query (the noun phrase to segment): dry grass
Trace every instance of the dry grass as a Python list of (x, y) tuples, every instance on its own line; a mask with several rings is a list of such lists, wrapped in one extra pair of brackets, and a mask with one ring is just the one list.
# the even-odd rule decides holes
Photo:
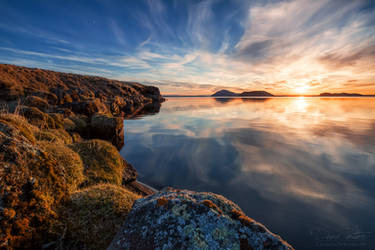
[(64, 119), (63, 120), (63, 125), (64, 129), (66, 129), (68, 131), (72, 131), (76, 129), (76, 125), (71, 119), (67, 118), (66, 118)]
[(62, 129), (43, 129), (45, 130), (40, 130), (35, 132), (35, 136), (38, 141), (61, 142), (59, 143), (70, 144), (74, 141), (73, 140), (72, 137), (66, 131)]
[(63, 242), (62, 249), (106, 249), (126, 218), (135, 200), (142, 197), (121, 187), (108, 184), (101, 184), (78, 191), (72, 194), (70, 201), (65, 209), (65, 217), (67, 225), (67, 234)]
[(56, 128), (56, 124), (54, 119), (48, 114), (43, 112), (37, 108), (35, 107), (28, 107), (24, 106), (23, 108), (22, 106), (20, 113), (27, 119), (29, 123), (36, 126), (40, 128), (52, 128), (52, 129)]
[(24, 104), (28, 106), (31, 106), (36, 107), (42, 110), (44, 110), (48, 108), (49, 106), (48, 101), (40, 97), (34, 96), (27, 96), (25, 99)]
[(10, 127), (15, 128), (19, 130), (20, 134), (30, 141), (31, 142), (35, 142), (36, 140), (35, 135), (34, 137), (34, 132), (38, 130), (36, 127), (28, 123), (28, 121), (22, 116), (16, 114), (6, 113), (0, 113), (0, 119), (1, 123), (6, 124)]
[(90, 185), (100, 183), (109, 183), (119, 185), (121, 185), (123, 172), (125, 167), (122, 157), (114, 146), (108, 142), (101, 140), (91, 140), (75, 143), (69, 146), (80, 155), (82, 160), (84, 164), (85, 172), (87, 179), (87, 185)]

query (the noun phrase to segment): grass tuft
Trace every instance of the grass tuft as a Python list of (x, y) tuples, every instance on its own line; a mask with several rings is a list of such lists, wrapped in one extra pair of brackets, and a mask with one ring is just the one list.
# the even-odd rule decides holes
[(106, 249), (126, 218), (135, 200), (142, 197), (121, 187), (109, 184), (99, 184), (101, 185), (92, 186), (76, 192), (72, 194), (65, 210), (65, 217), (67, 225), (67, 234), (63, 241), (63, 249)]
[(125, 167), (124, 162), (121, 156), (117, 150), (113, 145), (108, 142), (101, 140), (95, 139), (76, 143), (69, 145), (72, 149), (80, 155), (83, 162), (85, 170), (85, 174), (87, 178), (87, 185), (90, 185), (100, 183), (109, 183), (119, 185), (121, 185), (123, 172)]
[(51, 158), (55, 159), (57, 164), (61, 169), (64, 175), (65, 180), (68, 185), (68, 191), (71, 192), (76, 191), (80, 184), (84, 182), (85, 178), (83, 173), (84, 171), (82, 160), (78, 154), (64, 144), (53, 142), (43, 141), (39, 143), (40, 147), (45, 150), (49, 154)]

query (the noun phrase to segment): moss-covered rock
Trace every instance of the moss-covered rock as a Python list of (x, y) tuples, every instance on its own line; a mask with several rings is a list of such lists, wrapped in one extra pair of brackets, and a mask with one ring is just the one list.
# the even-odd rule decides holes
[(80, 155), (84, 164), (85, 172), (87, 179), (87, 185), (90, 185), (100, 183), (110, 183), (118, 185), (121, 185), (122, 181), (123, 172), (125, 167), (125, 164), (121, 156), (117, 150), (113, 145), (108, 142), (96, 139), (75, 143), (69, 146)]
[(43, 243), (53, 241), (59, 236), (58, 215), (56, 211), (58, 205), (68, 198), (69, 182), (66, 177), (66, 172), (52, 155), (35, 143), (35, 139), (30, 131), (32, 126), (24, 120), (20, 123), (10, 119), (6, 120), (3, 115), (3, 120), (0, 119), (0, 203), (1, 207), (0, 212), (0, 248), (40, 248)]
[(71, 192), (77, 190), (78, 186), (83, 183), (85, 179), (84, 172), (83, 164), (81, 159), (79, 155), (71, 149), (65, 145), (61, 143), (57, 142), (52, 142), (44, 141), (39, 143), (40, 147), (48, 153), (52, 158), (56, 160), (57, 165), (61, 168), (64, 174), (64, 178), (68, 186), (68, 191)]
[(70, 200), (65, 208), (65, 218), (67, 226), (66, 235), (63, 241), (63, 248), (68, 249), (106, 249), (128, 214), (135, 200), (141, 197), (119, 186), (107, 184), (92, 186), (86, 189), (80, 190), (72, 194)]

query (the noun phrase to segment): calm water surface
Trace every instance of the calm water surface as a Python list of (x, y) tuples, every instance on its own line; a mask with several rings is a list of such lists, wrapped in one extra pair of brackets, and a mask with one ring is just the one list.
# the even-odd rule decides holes
[(135, 120), (126, 120), (125, 145), (120, 153), (137, 168), (141, 181), (157, 188), (167, 186), (219, 193), (234, 201), (251, 217), (267, 226), (271, 231), (280, 235), (298, 249), (375, 249), (375, 98), (298, 98), (253, 98), (241, 99), (189, 98), (169, 98), (162, 106), (160, 113)]

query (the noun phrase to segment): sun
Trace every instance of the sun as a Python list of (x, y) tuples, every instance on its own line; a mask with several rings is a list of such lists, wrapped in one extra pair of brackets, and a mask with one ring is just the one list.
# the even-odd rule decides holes
[(299, 85), (294, 88), (294, 90), (296, 93), (301, 95), (306, 94), (307, 90), (308, 92), (309, 86), (302, 84), (304, 85)]

